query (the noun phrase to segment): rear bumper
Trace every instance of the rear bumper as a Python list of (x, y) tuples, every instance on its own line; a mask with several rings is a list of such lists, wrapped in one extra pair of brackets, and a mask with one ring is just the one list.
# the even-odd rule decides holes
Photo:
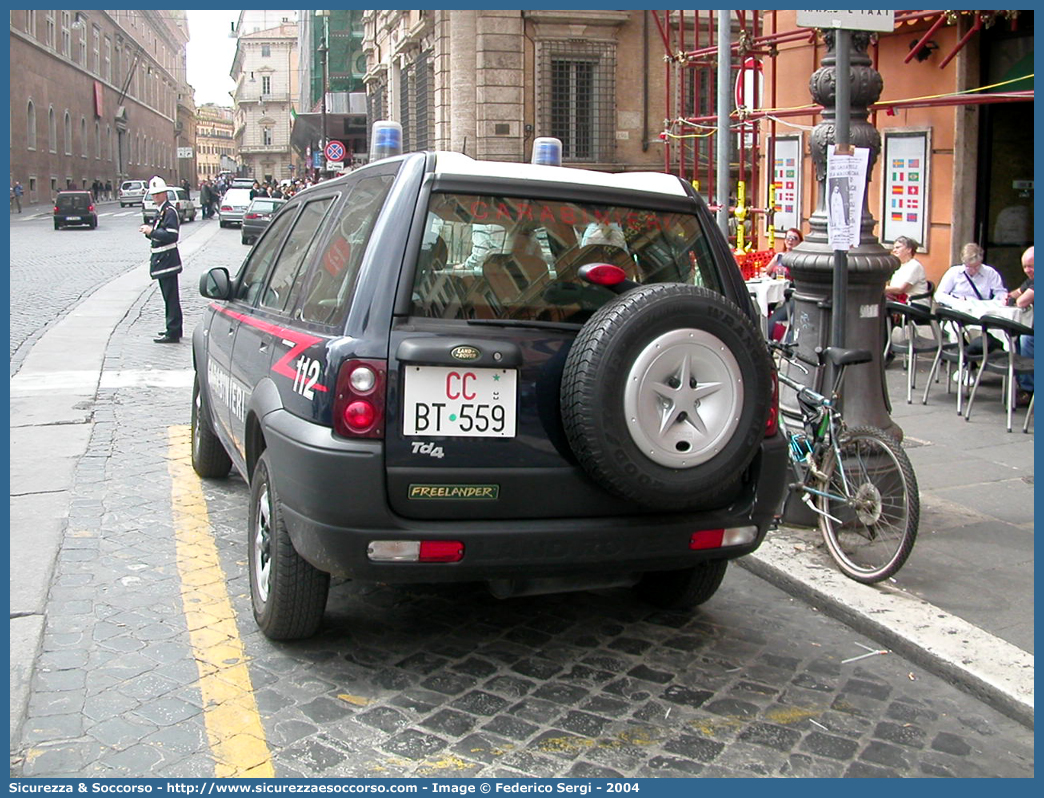
[[(266, 437), (276, 491), (280, 498), (291, 539), (300, 555), (318, 568), (332, 574), (369, 582), (448, 582), (531, 577), (554, 577), (668, 570), (686, 567), (708, 559), (732, 559), (757, 549), (780, 507), (786, 480), (786, 448), (780, 436), (765, 441), (751, 468), (752, 476), (740, 498), (728, 507), (706, 512), (590, 518), (543, 518), (539, 519), (422, 521), (393, 514), (389, 508), (384, 475), (383, 442), (335, 439), (328, 429), (302, 421), (281, 410), (265, 416)], [(376, 563), (367, 558), (368, 543), (377, 540), (457, 540), (465, 546), (461, 562), (444, 564)], [(707, 550), (690, 550), (689, 543), (693, 531), (747, 526), (757, 528), (751, 544)]]

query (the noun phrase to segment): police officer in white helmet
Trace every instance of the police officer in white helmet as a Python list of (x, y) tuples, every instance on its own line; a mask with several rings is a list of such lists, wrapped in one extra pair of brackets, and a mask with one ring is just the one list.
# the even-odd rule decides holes
[(166, 183), (161, 177), (155, 176), (149, 182), (147, 190), (158, 208), (154, 224), (142, 224), (138, 230), (151, 240), (150, 276), (158, 281), (165, 305), (166, 329), (153, 341), (157, 343), (179, 343), (183, 332), (183, 318), (179, 293), (178, 274), (183, 270), (178, 247), (180, 222), (177, 210), (170, 201)]

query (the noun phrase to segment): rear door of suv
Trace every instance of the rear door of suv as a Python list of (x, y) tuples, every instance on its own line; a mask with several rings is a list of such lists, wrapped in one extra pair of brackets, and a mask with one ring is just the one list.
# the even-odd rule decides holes
[(722, 280), (691, 199), (654, 197), (636, 192), (586, 191), (577, 186), (479, 183), (436, 181), (429, 199), (423, 197), (411, 237), (416, 268), (406, 267), (389, 346), (389, 400), (386, 445), (388, 496), (394, 511), (412, 518), (524, 518), (602, 516), (643, 512), (632, 504), (607, 493), (581, 472), (568, 445), (559, 410), (561, 378), (568, 350), (584, 321), (614, 296), (608, 289), (583, 283), (576, 271), (586, 262), (611, 262), (638, 282), (691, 282), (722, 292)]

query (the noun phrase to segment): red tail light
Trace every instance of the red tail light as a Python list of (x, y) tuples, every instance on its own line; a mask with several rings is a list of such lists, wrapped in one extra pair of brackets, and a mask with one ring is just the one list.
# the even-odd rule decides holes
[(692, 534), (689, 546), (690, 550), (713, 549), (722, 547), (725, 533), (724, 529), (701, 530)]
[(259, 214), (253, 213), (246, 213), (244, 216), (245, 219), (255, 219), (259, 218)]
[(59, 210), (57, 206), (55, 206), (54, 209), (53, 213), (58, 213)]
[(220, 207), (220, 211), (224, 211), (229, 212), (233, 210), (232, 206), (228, 205), (223, 205)]
[(779, 383), (776, 371), (773, 369), (771, 373), (772, 395), (768, 417), (766, 424), (765, 433), (765, 437), (771, 437), (777, 434), (779, 427)]
[(464, 544), (458, 541), (440, 540), (420, 540), (419, 562), (457, 562), (462, 559), (464, 551)]
[(347, 360), (340, 368), (337, 379), (333, 411), (334, 430), (338, 435), (355, 438), (382, 438), (384, 434), (385, 390), (387, 363), (382, 360)]
[(89, 204), (88, 209), (88, 211), (92, 212), (95, 210), (95, 206), (93, 204)]

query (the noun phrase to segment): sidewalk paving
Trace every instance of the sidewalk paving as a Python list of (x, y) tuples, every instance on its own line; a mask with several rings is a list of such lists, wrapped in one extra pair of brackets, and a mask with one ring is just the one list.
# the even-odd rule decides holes
[[(984, 377), (971, 422), (956, 416), (954, 394), (946, 395), (944, 382), (934, 387), (928, 405), (905, 404), (905, 376), (897, 360), (886, 373), (894, 403), (891, 415), (902, 428), (921, 491), (922, 516), (918, 541), (908, 562), (890, 583), (867, 587), (841, 577), (820, 545), (816, 531), (785, 528), (770, 534), (764, 547), (740, 564), (932, 670), (973, 692), (1026, 725), (1033, 725), (1033, 424), (1028, 435), (1020, 432), (1025, 409), (1017, 411), (1015, 433), (1006, 433), (998, 380)], [(32, 569), (11, 560), (11, 732), (14, 737), (24, 713), (57, 547), (68, 519), (69, 482), (85, 450), (102, 364), (112, 331), (145, 292), (156, 290), (140, 268), (101, 287), (39, 340), (11, 384), (12, 553), (29, 544), (36, 553)], [(217, 232), (216, 226), (189, 237), (181, 248), (186, 262)], [(54, 356), (76, 343), (77, 371), (61, 371), (65, 358)], [(192, 277), (187, 274), (183, 290), (191, 290)], [(922, 387), (926, 369), (923, 365), (919, 375)]]

